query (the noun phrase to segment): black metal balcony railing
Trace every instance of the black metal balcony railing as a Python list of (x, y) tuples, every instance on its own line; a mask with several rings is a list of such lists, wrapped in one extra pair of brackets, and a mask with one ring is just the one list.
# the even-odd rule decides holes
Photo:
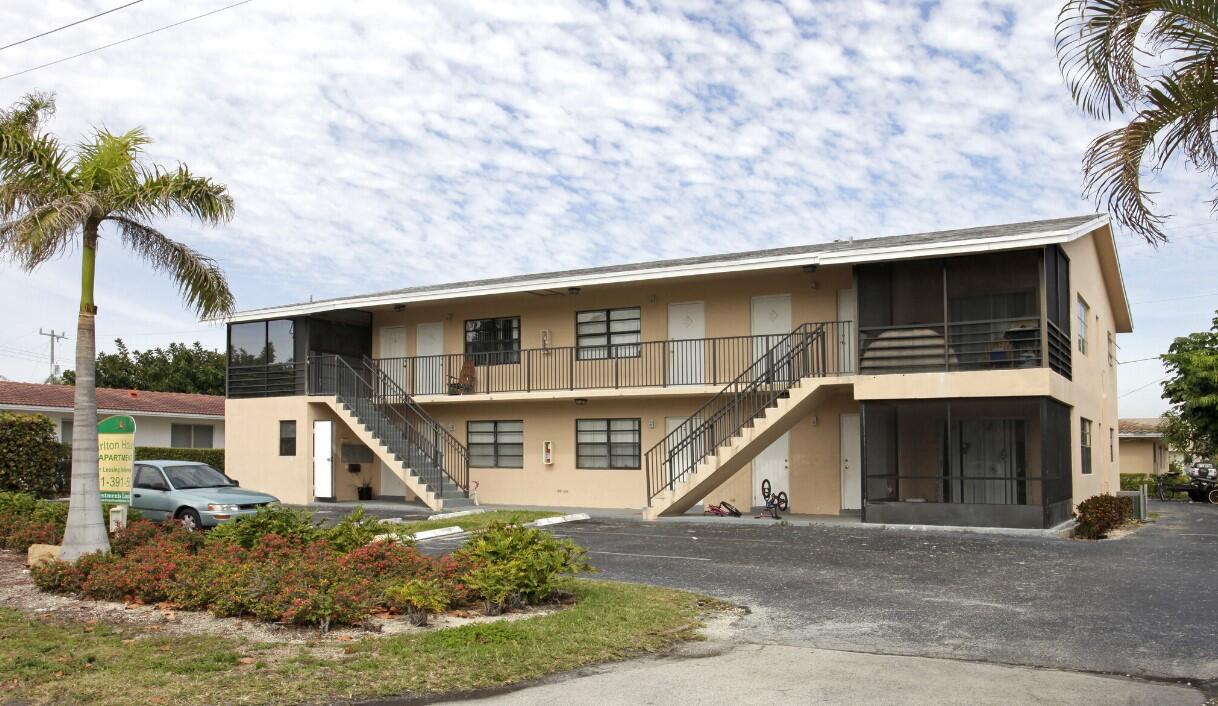
[(266, 397), (304, 394), (304, 381), (303, 374), (305, 367), (304, 363), (287, 362), (270, 364), (236, 365), (229, 365), (227, 383), (228, 397), (233, 398)]
[(1069, 379), (1072, 374), (1072, 351), (1069, 333), (1064, 332), (1050, 320), (1047, 324), (1048, 336), (1048, 355), (1050, 368)]
[[(372, 362), (382, 374), (411, 396), (444, 395), (703, 385), (721, 386), (735, 379), (785, 335), (762, 335), (644, 342), (593, 347), (557, 347), (514, 351), (507, 358), (503, 352), (376, 359)], [(837, 344), (848, 352), (854, 349), (848, 336)]]
[(1040, 367), (1042, 363), (1042, 346), (1039, 317), (1012, 317), (936, 324), (861, 327), (859, 370), (860, 374), (1007, 369)]

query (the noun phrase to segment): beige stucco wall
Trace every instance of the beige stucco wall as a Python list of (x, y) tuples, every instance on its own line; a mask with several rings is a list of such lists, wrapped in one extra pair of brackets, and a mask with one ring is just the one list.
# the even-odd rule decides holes
[[(1120, 458), (1115, 453), (1115, 437), (1119, 419), (1117, 404), (1117, 365), (1109, 359), (1107, 336), (1115, 330), (1113, 311), (1101, 271), (1094, 235), (1088, 235), (1064, 246), (1064, 250), (1070, 259), (1071, 287), (1072, 381), (1062, 383), (1057, 397), (1072, 407), (1072, 437), (1073, 497), (1076, 504), (1094, 494), (1119, 491)], [(1092, 474), (1081, 474), (1080, 418), (1092, 419)], [(1084, 354), (1078, 351), (1077, 299), (1080, 294), (1090, 307), (1090, 319), (1088, 329), (1088, 352)]]
[[(1134, 438), (1127, 437), (1119, 439), (1119, 457), (1121, 473), (1130, 474), (1162, 474), (1168, 472), (1169, 458), (1167, 447), (1162, 438)], [(1156, 445), (1159, 449), (1157, 466), (1155, 451)]]
[[(842, 414), (859, 412), (859, 406), (847, 391), (832, 397), (796, 423), (789, 433), (789, 452), (790, 512), (801, 514), (838, 515), (841, 511), (841, 472), (840, 451), (841, 443), (840, 420)], [(762, 479), (754, 477), (751, 462), (705, 497), (706, 502), (717, 503), (725, 500), (740, 509), (749, 509)], [(857, 473), (861, 470), (857, 466), (853, 472)]]
[[(480, 503), (582, 507), (639, 508), (646, 504), (646, 483), (643, 469), (576, 469), (575, 420), (582, 418), (640, 418), (642, 456), (665, 436), (666, 417), (687, 417), (704, 402), (704, 398), (641, 398), (630, 399), (589, 399), (586, 405), (576, 406), (572, 400), (504, 403), (500, 402), (436, 405), (428, 411), (463, 443), (467, 443), (466, 422), (473, 420), (522, 420), (524, 424), (524, 452), (523, 469), (470, 468), (470, 479), (478, 482), (478, 499)], [(544, 465), (542, 457), (543, 441), (552, 441), (554, 464)]]
[(706, 337), (750, 335), (751, 298), (755, 296), (790, 294), (792, 298), (792, 324), (834, 320), (837, 315), (837, 291), (854, 286), (850, 267), (826, 267), (809, 274), (797, 268), (787, 268), (765, 272), (665, 280), (587, 288), (574, 295), (539, 296), (523, 293), (484, 298), (469, 298), (431, 304), (408, 305), (403, 311), (381, 310), (373, 313), (373, 352), (379, 356), (381, 327), (407, 325), (407, 355), (415, 355), (415, 326), (420, 323), (444, 322), (444, 353), (460, 353), (464, 351), (463, 328), (466, 319), (515, 316), (521, 317), (521, 348), (541, 348), (541, 330), (551, 330), (551, 347), (575, 345), (575, 313), (589, 309), (640, 306), (643, 341), (667, 340), (668, 336), (668, 304), (697, 301), (705, 302)]
[[(269, 493), (290, 504), (305, 504), (312, 501), (311, 447), (311, 426), (316, 414), (316, 405), (310, 405), (304, 396), (251, 399), (227, 399), (225, 409), (228, 431), (225, 452), (226, 473), (246, 487)], [(292, 456), (279, 456), (279, 420), (295, 420), (297, 424), (296, 454)]]

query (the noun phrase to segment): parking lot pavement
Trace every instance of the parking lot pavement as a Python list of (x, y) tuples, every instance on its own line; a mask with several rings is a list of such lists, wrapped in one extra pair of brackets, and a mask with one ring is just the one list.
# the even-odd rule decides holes
[[(1173, 679), (1218, 680), (1218, 507), (1155, 502), (1159, 520), (1123, 538), (1099, 542), (939, 532), (892, 531), (844, 527), (739, 526), (599, 520), (558, 526), (552, 531), (586, 546), (602, 578), (663, 585), (706, 593), (749, 607), (752, 612), (740, 625), (739, 641), (893, 655), (913, 655)], [(458, 544), (454, 542), (428, 551), (447, 551)]]

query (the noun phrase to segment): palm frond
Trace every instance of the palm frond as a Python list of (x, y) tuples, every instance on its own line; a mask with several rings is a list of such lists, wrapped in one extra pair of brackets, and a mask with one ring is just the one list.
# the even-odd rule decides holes
[(26, 95), (11, 108), (7, 110), (0, 111), (0, 141), (6, 132), (14, 131), (34, 134), (43, 121), (53, 116), (55, 109), (55, 100), (54, 95), (34, 92)]
[(1180, 146), (1198, 167), (1212, 171), (1218, 162), (1209, 131), (1210, 118), (1218, 107), (1218, 96), (1213, 87), (1213, 68), (1183, 77), (1165, 77), (1150, 88), (1147, 101), (1149, 105), (1129, 125), (1105, 133), (1092, 142), (1085, 154), (1083, 164), (1085, 191), (1100, 203), (1105, 202), (1109, 211), (1122, 223), (1152, 243), (1166, 241), (1162, 228), (1165, 219), (1155, 213), (1152, 194), (1141, 186), (1140, 176), (1147, 153), (1153, 158), (1152, 167), (1161, 167)]
[(97, 207), (96, 201), (91, 194), (85, 193), (65, 196), (31, 205), (19, 216), (10, 220), (0, 221), (0, 256), (18, 263), (23, 269), (30, 271), (61, 254), (74, 242), (81, 231), (81, 225)]
[(1068, 0), (1059, 14), (1055, 37), (1060, 68), (1075, 101), (1084, 111), (1093, 116), (1107, 119), (1113, 111), (1122, 112), (1128, 104), (1136, 102), (1142, 90), (1136, 58), (1138, 53), (1137, 43), (1144, 21), (1161, 4), (1161, 0)]
[(193, 175), (185, 165), (181, 165), (175, 170), (166, 170), (158, 166), (151, 169), (143, 169), (135, 186), (120, 196), (113, 210), (119, 214), (140, 219), (186, 215), (208, 225), (220, 225), (230, 221), (234, 212), (234, 202), (224, 185), (210, 179)]
[(156, 269), (169, 273), (179, 285), (179, 290), (184, 300), (202, 317), (210, 317), (232, 313), (234, 306), (234, 298), (222, 272), (214, 260), (203, 255), (186, 245), (173, 240), (152, 227), (125, 216), (111, 215), (103, 220), (111, 221), (118, 227), (124, 244), (140, 255)]
[(138, 159), (145, 145), (151, 142), (141, 128), (135, 128), (118, 136), (103, 129), (97, 130), (92, 141), (81, 143), (77, 148), (77, 167), (80, 181), (85, 188), (96, 191), (122, 191), (132, 187), (138, 182), (139, 170)]

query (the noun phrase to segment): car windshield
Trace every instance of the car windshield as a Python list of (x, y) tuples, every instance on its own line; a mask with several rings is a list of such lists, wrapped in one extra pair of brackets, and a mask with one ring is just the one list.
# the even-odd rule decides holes
[(219, 471), (205, 464), (186, 464), (162, 467), (166, 476), (174, 488), (179, 490), (214, 487), (227, 487), (233, 485), (227, 477)]

